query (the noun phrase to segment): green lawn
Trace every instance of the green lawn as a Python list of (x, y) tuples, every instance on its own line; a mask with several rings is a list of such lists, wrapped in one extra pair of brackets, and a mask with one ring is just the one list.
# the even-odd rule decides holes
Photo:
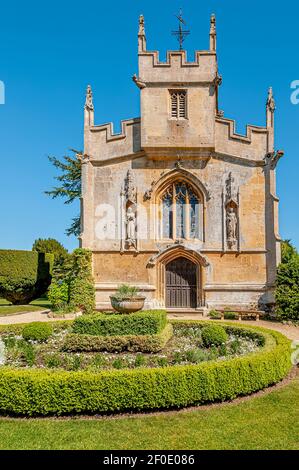
[(32, 301), (30, 304), (26, 305), (12, 305), (11, 303), (4, 299), (0, 299), (0, 316), (5, 316), (12, 315), (18, 313), (23, 313), (33, 311), (43, 310), (51, 308), (51, 304), (49, 302), (46, 298), (42, 298)]
[(152, 416), (133, 417), (127, 418), (122, 417), (98, 419), (69, 418), (65, 419), (22, 419), (4, 418), (0, 419), (0, 449), (148, 449), (152, 450), (210, 449), (299, 449), (299, 376), (289, 384), (268, 394), (251, 399), (238, 404), (223, 405), (217, 408), (201, 409), (194, 411), (185, 410)]

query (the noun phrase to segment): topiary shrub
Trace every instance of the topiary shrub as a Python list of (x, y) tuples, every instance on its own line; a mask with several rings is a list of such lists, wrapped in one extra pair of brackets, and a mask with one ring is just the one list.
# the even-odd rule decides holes
[(51, 238), (45, 239), (38, 238), (40, 239), (35, 240), (32, 247), (32, 251), (35, 251), (41, 253), (51, 253), (53, 254), (55, 263), (59, 263), (63, 261), (68, 255), (68, 252), (60, 242), (55, 239)]
[(37, 322), (33, 322), (28, 324), (23, 328), (22, 335), (25, 340), (31, 340), (35, 341), (42, 342), (46, 341), (52, 334), (53, 333), (53, 329), (51, 325), (47, 323)]
[(225, 330), (222, 326), (218, 325), (207, 325), (202, 328), (202, 338), (203, 344), (207, 347), (209, 347), (213, 345), (218, 346), (224, 343), (228, 340), (228, 336)]
[(149, 335), (135, 335), (109, 336), (100, 336), (70, 333), (65, 337), (62, 350), (74, 352), (97, 352), (101, 351), (116, 352), (128, 351), (133, 352), (157, 353), (165, 346), (172, 336), (173, 332), (173, 328), (171, 324), (167, 324), (161, 333)]
[(84, 315), (75, 319), (73, 323), (73, 332), (81, 334), (104, 336), (135, 335), (148, 335), (160, 333), (166, 326), (166, 311), (162, 310), (142, 311), (128, 315), (110, 314), (102, 314), (102, 313), (85, 316)]
[(26, 304), (45, 293), (51, 281), (51, 275), (54, 258), (52, 254), (39, 253), (35, 252), (19, 250), (0, 250), (0, 296), (16, 305)]

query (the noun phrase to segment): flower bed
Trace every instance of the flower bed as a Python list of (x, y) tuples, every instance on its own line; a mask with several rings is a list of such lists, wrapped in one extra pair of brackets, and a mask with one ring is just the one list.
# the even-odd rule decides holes
[[(101, 413), (137, 410), (161, 409), (199, 404), (205, 402), (222, 401), (251, 393), (281, 380), (288, 372), (291, 366), (290, 355), (290, 342), (280, 333), (255, 327), (245, 327), (222, 324), (228, 335), (234, 335), (239, 338), (250, 338), (258, 344), (258, 349), (245, 355), (227, 357), (223, 360), (213, 360), (192, 364), (170, 365), (163, 367), (140, 367), (133, 369), (127, 368), (120, 370), (102, 370), (98, 372), (90, 370), (71, 371), (50, 369), (0, 367), (0, 413), (23, 415), (42, 415), (76, 413)], [(172, 321), (175, 332), (188, 328), (195, 329), (214, 322), (186, 322)]]

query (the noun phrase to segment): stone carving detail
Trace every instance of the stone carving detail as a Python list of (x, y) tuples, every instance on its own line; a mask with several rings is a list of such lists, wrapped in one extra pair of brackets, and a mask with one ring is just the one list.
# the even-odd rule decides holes
[(275, 169), (279, 160), (284, 156), (284, 152), (283, 150), (279, 150), (277, 151), (271, 152), (266, 155), (266, 163), (269, 163), (271, 169)]
[(93, 100), (91, 86), (89, 85), (88, 84), (86, 94), (85, 109), (90, 110), (94, 110)]
[(134, 176), (132, 171), (128, 169), (127, 175), (125, 181), (124, 187), (121, 192), (121, 196), (122, 202), (121, 206), (122, 208), (122, 224), (124, 227), (124, 231), (121, 242), (121, 253), (125, 250), (129, 250), (133, 248), (137, 251), (137, 236), (136, 229), (137, 211), (136, 207), (137, 203), (137, 189), (134, 182)]
[(226, 219), (227, 238), (227, 242), (230, 249), (231, 248), (236, 244), (237, 240), (237, 217), (234, 208), (230, 206), (227, 210)]
[(156, 181), (152, 181), (151, 186), (148, 190), (146, 190), (143, 197), (144, 201), (150, 200), (151, 199), (155, 184), (156, 184)]
[(238, 219), (239, 209), (239, 197), (238, 190), (234, 183), (235, 183), (234, 179), (231, 172), (230, 172), (227, 179), (225, 183), (226, 188), (224, 209), (225, 211), (225, 223), (226, 241), (228, 249), (232, 250), (237, 248), (239, 241), (239, 223)]
[(136, 247), (136, 216), (132, 207), (133, 206), (129, 206), (126, 213), (126, 243), (129, 248), (133, 246), (135, 249)]
[(138, 34), (140, 35), (144, 35), (145, 33), (144, 17), (145, 16), (141, 15), (139, 17), (139, 30)]
[(272, 87), (270, 87), (268, 92), (268, 96), (266, 105), (268, 110), (272, 113), (274, 113), (275, 109), (276, 109), (275, 102), (273, 95), (273, 92)]
[(139, 89), (142, 89), (146, 87), (146, 83), (139, 77), (135, 74), (134, 74), (132, 78), (132, 79)]
[(134, 178), (133, 174), (131, 170), (128, 170), (127, 175), (125, 182), (125, 194), (127, 202), (127, 203), (136, 204), (137, 200), (137, 190), (134, 183)]
[(157, 261), (161, 256), (178, 248), (179, 248), (184, 251), (188, 252), (193, 253), (199, 257), (201, 261), (201, 265), (207, 268), (210, 264), (208, 260), (205, 255), (201, 253), (200, 249), (196, 249), (193, 244), (189, 244), (178, 240), (173, 244), (162, 245), (158, 245), (158, 249), (159, 251), (149, 259), (147, 264), (147, 268), (152, 268), (156, 265)]

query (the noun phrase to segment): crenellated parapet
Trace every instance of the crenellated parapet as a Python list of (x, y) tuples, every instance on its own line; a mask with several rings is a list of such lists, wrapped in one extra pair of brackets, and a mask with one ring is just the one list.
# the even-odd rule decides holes
[(140, 152), (140, 118), (135, 118), (121, 121), (121, 131), (118, 133), (114, 133), (112, 122), (101, 125), (94, 125), (89, 127), (85, 134), (85, 153), (89, 153), (91, 162), (103, 162), (107, 160), (116, 159), (127, 156), (131, 156)]
[(204, 83), (211, 82), (215, 79), (217, 72), (216, 51), (195, 51), (194, 57), (194, 61), (188, 61), (186, 51), (182, 51), (167, 51), (166, 61), (160, 61), (159, 56), (159, 51), (152, 51), (142, 52), (138, 54), (139, 72), (140, 79), (145, 82), (148, 87), (156, 83), (194, 83)]
[(265, 127), (250, 125), (246, 125), (246, 135), (241, 135), (236, 132), (236, 124), (235, 120), (229, 119), (222, 117), (216, 117), (215, 138), (215, 153), (225, 154), (231, 156), (232, 158), (243, 159), (250, 161), (258, 161), (262, 164), (264, 156), (268, 153), (268, 129)]

